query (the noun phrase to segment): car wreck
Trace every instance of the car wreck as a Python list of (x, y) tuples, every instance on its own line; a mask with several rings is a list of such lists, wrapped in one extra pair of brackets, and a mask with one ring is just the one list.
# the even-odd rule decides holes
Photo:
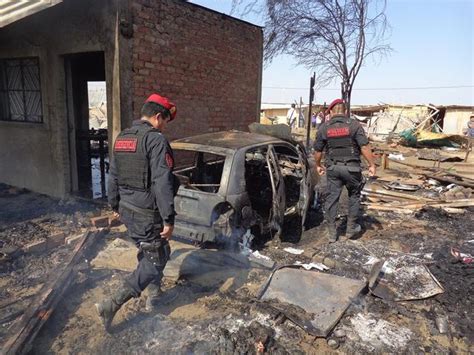
[(238, 131), (215, 132), (177, 140), (171, 144), (175, 154), (176, 167), (175, 174), (180, 179), (181, 185), (175, 199), (176, 211), (175, 236), (198, 243), (213, 242), (235, 243), (241, 241), (244, 235), (251, 235), (257, 239), (263, 236), (272, 237), (280, 235), (284, 225), (289, 219), (296, 220), (303, 227), (313, 190), (310, 167), (304, 149), (300, 146), (272, 136)]

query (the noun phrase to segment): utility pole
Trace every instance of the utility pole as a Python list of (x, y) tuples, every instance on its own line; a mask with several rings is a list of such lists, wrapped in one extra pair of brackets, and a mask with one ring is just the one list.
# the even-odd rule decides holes
[[(302, 97), (300, 97), (299, 109), (298, 118), (298, 128), (304, 128), (304, 120), (302, 104), (303, 105)], [(301, 122), (302, 120), (302, 115), (303, 117), (303, 122)]]
[(309, 149), (310, 139), (311, 122), (312, 108), (312, 103), (314, 99), (314, 95), (315, 75), (315, 71), (310, 79), (310, 85), (309, 102), (309, 106), (307, 124), (307, 129), (306, 146), (307, 150)]

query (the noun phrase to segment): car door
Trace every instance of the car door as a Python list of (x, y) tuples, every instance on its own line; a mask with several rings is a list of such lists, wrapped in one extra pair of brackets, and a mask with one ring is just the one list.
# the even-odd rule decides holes
[(271, 213), (270, 222), (272, 228), (278, 230), (277, 234), (280, 234), (282, 229), (286, 205), (286, 201), (285, 186), (283, 176), (282, 176), (275, 151), (272, 145), (269, 145), (266, 156), (266, 161), (269, 172), (272, 188), (272, 209)]
[[(208, 241), (213, 241), (212, 224), (215, 219), (215, 208), (220, 205), (226, 202), (227, 187), (230, 168), (232, 164), (233, 157), (195, 150), (188, 150), (180, 148), (176, 148), (174, 153), (178, 154), (189, 153), (190, 156), (194, 156), (194, 162), (190, 162), (183, 168), (178, 167), (174, 172), (182, 181), (174, 201), (176, 213), (175, 230), (175, 235), (183, 238), (200, 242)], [(207, 185), (212, 186), (215, 184), (207, 184), (202, 182), (195, 184), (189, 182), (190, 178), (186, 170), (194, 171), (196, 166), (204, 154), (208, 154), (224, 160), (219, 190), (214, 192), (201, 190), (199, 188)], [(202, 180), (202, 176), (198, 179)]]
[(302, 219), (302, 225), (304, 226), (313, 191), (312, 192), (311, 171), (306, 155), (301, 146), (295, 145), (298, 153), (299, 163), (301, 167), (303, 176), (301, 181), (300, 188), (300, 196), (298, 204), (299, 213)]

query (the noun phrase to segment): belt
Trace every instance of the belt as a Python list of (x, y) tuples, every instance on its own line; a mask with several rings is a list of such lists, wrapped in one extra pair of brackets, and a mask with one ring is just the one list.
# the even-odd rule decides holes
[(159, 212), (155, 210), (150, 209), (146, 209), (140, 208), (136, 206), (125, 201), (120, 201), (119, 203), (121, 207), (123, 207), (135, 212), (145, 215), (154, 217), (158, 215), (159, 217)]

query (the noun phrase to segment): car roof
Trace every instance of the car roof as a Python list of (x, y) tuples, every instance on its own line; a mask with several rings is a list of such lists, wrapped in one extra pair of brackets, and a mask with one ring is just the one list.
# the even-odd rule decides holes
[(256, 145), (275, 143), (286, 143), (283, 140), (270, 136), (240, 131), (233, 130), (231, 131), (224, 131), (199, 135), (184, 138), (173, 141), (172, 144), (178, 143), (179, 145), (184, 144), (207, 146), (235, 150)]

